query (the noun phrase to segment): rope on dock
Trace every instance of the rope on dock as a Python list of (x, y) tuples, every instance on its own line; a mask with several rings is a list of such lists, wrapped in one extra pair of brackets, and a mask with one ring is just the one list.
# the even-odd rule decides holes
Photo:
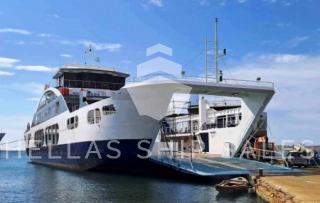
[(16, 140), (8, 142), (2, 143), (0, 143), (0, 146), (3, 145), (14, 143), (20, 142), (25, 140), (23, 139), (19, 139), (21, 140)]

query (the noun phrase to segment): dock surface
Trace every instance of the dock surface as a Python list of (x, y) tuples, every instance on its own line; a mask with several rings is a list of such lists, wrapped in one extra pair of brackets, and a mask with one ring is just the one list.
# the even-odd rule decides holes
[(258, 195), (264, 199), (269, 202), (320, 202), (320, 173), (316, 174), (306, 172), (305, 175), (275, 176), (261, 177), (258, 181), (256, 187), (256, 191)]

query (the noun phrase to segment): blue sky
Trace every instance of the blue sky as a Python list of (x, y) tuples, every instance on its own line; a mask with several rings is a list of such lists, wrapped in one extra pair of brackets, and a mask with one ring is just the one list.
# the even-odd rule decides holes
[(135, 75), (136, 65), (145, 60), (145, 48), (160, 42), (174, 49), (173, 60), (183, 65), (188, 75), (204, 75), (204, 37), (213, 38), (213, 21), (216, 16), (220, 18), (220, 46), (228, 49), (228, 56), (221, 60), (221, 66), (227, 78), (254, 79), (259, 76), (266, 80), (275, 82), (277, 93), (268, 108), (269, 116), (269, 123), (272, 133), (271, 137), (278, 142), (282, 139), (294, 139), (297, 143), (307, 139), (313, 140), (315, 144), (320, 144), (320, 111), (318, 105), (320, 101), (319, 91), (320, 69), (320, 2), (316, 0), (126, 0), (96, 0), (92, 1), (68, 0), (43, 1), (39, 0), (20, 1), (16, 0), (2, 0), (0, 10), (0, 127), (9, 133), (6, 140), (21, 139), (27, 121), (31, 118), (45, 83), (52, 83), (51, 78), (56, 68), (66, 63), (84, 63), (86, 59), (84, 52), (87, 45), (92, 44), (95, 49), (95, 54), (101, 58), (101, 64)]

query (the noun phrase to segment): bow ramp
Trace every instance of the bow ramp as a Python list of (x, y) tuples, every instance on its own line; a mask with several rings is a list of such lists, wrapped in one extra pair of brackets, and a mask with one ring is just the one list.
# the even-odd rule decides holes
[(155, 155), (151, 157), (151, 161), (155, 163), (179, 172), (185, 174), (200, 177), (212, 178), (216, 179), (230, 177), (242, 176), (247, 177), (256, 173), (257, 175), (258, 169), (262, 169), (265, 175), (281, 175), (292, 173), (300, 173), (301, 171), (281, 166), (273, 165), (256, 161), (239, 158), (226, 158), (212, 157), (205, 155), (197, 155), (192, 158), (188, 157), (189, 156), (171, 158), (173, 157)]
[[(224, 80), (219, 82), (198, 80), (193, 78), (189, 79), (175, 79), (171, 80), (167, 79), (155, 80), (151, 80), (130, 84), (126, 86), (129, 92), (136, 93), (139, 88), (141, 92), (148, 92), (149, 97), (150, 98), (143, 98), (141, 109), (146, 108), (147, 104), (146, 103), (148, 99), (153, 99), (154, 103), (161, 103), (153, 106), (160, 107), (162, 103), (166, 108), (162, 108), (163, 112), (156, 115), (164, 115), (170, 101), (174, 93), (194, 94), (203, 95), (209, 95), (238, 98), (241, 102), (242, 116), (244, 118), (241, 123), (237, 128), (228, 129), (225, 133), (229, 135), (230, 142), (234, 143), (235, 154), (239, 154), (243, 146), (250, 136), (256, 123), (258, 122), (259, 116), (265, 109), (275, 92), (273, 83), (258, 81), (232, 80)], [(134, 100), (142, 100), (141, 97), (142, 93), (138, 94), (130, 94), (135, 96)], [(149, 110), (154, 111), (155, 107)], [(228, 143), (228, 140), (224, 141)]]

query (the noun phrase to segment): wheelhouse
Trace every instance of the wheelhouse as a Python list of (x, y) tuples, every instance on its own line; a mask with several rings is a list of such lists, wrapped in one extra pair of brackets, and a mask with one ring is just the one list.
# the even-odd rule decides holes
[(55, 79), (57, 84), (56, 87), (60, 91), (64, 98), (70, 112), (74, 111), (78, 109), (87, 104), (91, 104), (106, 98), (110, 97), (112, 91), (117, 91), (125, 85), (126, 78), (130, 75), (112, 70), (114, 69), (103, 68), (94, 66), (84, 65), (67, 65), (62, 68), (55, 74), (53, 78)]
[(67, 65), (59, 70), (54, 76), (53, 78), (56, 79), (58, 88), (62, 87), (75, 88), (103, 89), (106, 90), (118, 90), (125, 85), (125, 79), (130, 75), (123, 73), (114, 71), (113, 69), (101, 68), (93, 66), (83, 65)]

